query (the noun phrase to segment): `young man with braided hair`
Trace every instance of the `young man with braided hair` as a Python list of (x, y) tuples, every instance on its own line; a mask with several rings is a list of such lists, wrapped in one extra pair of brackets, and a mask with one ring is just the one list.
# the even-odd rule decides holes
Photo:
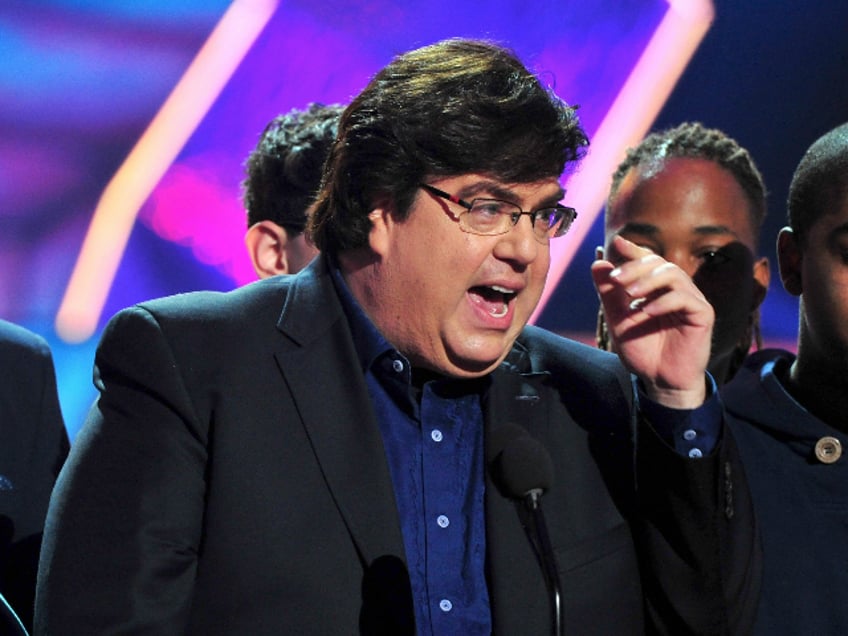
[[(692, 278), (714, 308), (716, 315), (709, 371), (720, 385), (731, 379), (754, 343), (761, 347), (759, 332), (759, 308), (766, 294), (770, 276), (768, 260), (758, 255), (759, 234), (766, 211), (766, 191), (761, 175), (748, 151), (724, 132), (695, 122), (686, 122), (675, 127), (650, 134), (627, 154), (613, 175), (605, 212), (605, 241), (608, 252), (614, 236), (622, 236), (678, 265)], [(610, 348), (602, 310), (599, 314), (598, 343), (601, 348)]]

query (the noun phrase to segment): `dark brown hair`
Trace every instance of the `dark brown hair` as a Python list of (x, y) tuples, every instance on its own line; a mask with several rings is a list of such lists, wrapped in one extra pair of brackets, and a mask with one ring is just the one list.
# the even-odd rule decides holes
[(378, 202), (390, 202), (398, 219), (405, 219), (420, 183), (428, 177), (461, 175), (477, 171), (507, 183), (524, 183), (562, 174), (566, 163), (577, 160), (588, 142), (573, 110), (533, 75), (511, 51), (489, 42), (453, 38), (400, 55), (376, 75), (344, 112), (328, 163), (324, 181), (309, 230), (318, 249), (332, 253), (366, 245), (370, 227), (368, 215)]

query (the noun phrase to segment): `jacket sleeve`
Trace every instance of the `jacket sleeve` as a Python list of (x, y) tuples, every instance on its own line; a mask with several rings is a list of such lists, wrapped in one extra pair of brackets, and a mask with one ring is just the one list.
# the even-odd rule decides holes
[(95, 358), (95, 381), (100, 393), (60, 475), (50, 502), (40, 563), (34, 632), (38, 634), (183, 634), (191, 602), (203, 513), (207, 430), (195, 415), (184, 384), (181, 368), (155, 318), (142, 308), (135, 308), (119, 313), (106, 328)]
[(750, 496), (738, 452), (729, 430), (722, 426), (718, 445), (711, 454), (699, 459), (692, 459), (678, 452), (659, 437), (644, 417), (640, 417), (637, 426), (636, 474), (638, 510), (634, 530), (642, 563), (647, 615), (650, 633), (675, 635), (743, 635), (751, 632), (756, 613), (762, 570), (762, 554)]

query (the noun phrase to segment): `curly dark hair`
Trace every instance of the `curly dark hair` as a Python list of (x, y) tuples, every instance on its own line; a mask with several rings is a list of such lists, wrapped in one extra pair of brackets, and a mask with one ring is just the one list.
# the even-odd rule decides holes
[(649, 166), (674, 158), (691, 158), (708, 160), (714, 162), (732, 174), (747, 196), (750, 203), (749, 208), (754, 237), (756, 241), (766, 213), (766, 190), (762, 176), (748, 151), (721, 130), (708, 128), (697, 122), (685, 122), (675, 127), (650, 134), (634, 148), (628, 149), (626, 157), (619, 165), (613, 174), (606, 208), (610, 209), (618, 193), (622, 181), (633, 168)]
[(306, 225), (306, 212), (319, 191), (324, 164), (338, 129), (338, 122), (344, 107), (336, 104), (327, 106), (311, 102), (304, 110), (295, 109), (272, 120), (265, 128), (256, 147), (249, 155), (245, 163), (246, 177), (242, 183), (243, 200), (247, 215), (248, 228), (260, 221), (270, 220), (294, 233), (302, 233)]
[(482, 173), (507, 183), (527, 183), (551, 176), (560, 177), (567, 163), (579, 160), (588, 141), (575, 114), (575, 109), (562, 101), (520, 62), (513, 52), (493, 43), (479, 40), (451, 39), (402, 54), (379, 72), (345, 110), (340, 123), (339, 133), (327, 163), (325, 179), (308, 231), (317, 248), (332, 253), (366, 245), (370, 228), (369, 213), (377, 203), (389, 202), (399, 219), (405, 219), (420, 183), (428, 177)]
[(841, 201), (848, 195), (848, 122), (829, 131), (815, 141), (805, 153), (795, 171), (790, 185), (787, 206), (788, 223), (798, 237), (799, 244), (803, 245), (810, 227), (825, 213), (836, 210)]

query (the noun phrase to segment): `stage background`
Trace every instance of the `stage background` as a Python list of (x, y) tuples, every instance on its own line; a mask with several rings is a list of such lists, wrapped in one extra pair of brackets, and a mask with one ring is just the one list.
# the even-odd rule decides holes
[[(253, 278), (242, 242), (244, 220), (239, 198), (242, 163), (266, 122), (277, 114), (313, 101), (346, 102), (395, 53), (450, 36), (488, 37), (509, 44), (568, 101), (576, 104), (593, 141), (623, 86), (670, 9), (666, 0), (461, 1), (361, 2), (299, 2), (200, 0), (147, 0), (135, 3), (103, 0), (5, 0), (0, 6), (0, 316), (42, 334), (53, 347), (63, 411), (73, 437), (95, 395), (90, 381), (94, 348), (105, 321), (120, 308), (152, 297), (198, 289), (228, 290)], [(773, 258), (774, 239), (784, 220), (787, 185), (801, 153), (817, 136), (848, 118), (848, 3), (835, 0), (798, 2), (715, 0), (715, 18), (667, 101), (648, 113), (654, 129), (693, 119), (727, 131), (752, 152), (769, 187), (769, 214), (762, 236), (762, 253)], [(587, 273), (595, 245), (602, 241), (597, 207), (580, 210), (582, 226), (567, 249), (568, 266), (535, 321), (541, 326), (584, 340), (590, 340), (598, 304)], [(69, 289), (94, 213), (107, 205), (128, 215), (125, 225), (106, 226), (115, 238), (93, 264), (105, 283), (100, 298), (95, 290), (75, 296)], [(793, 347), (798, 302), (783, 292), (773, 266), (773, 283), (762, 311), (766, 343)], [(174, 128), (152, 126), (168, 101), (180, 96), (198, 112), (180, 113)], [(145, 140), (157, 135), (155, 158), (133, 156)], [(675, 7), (703, 11), (703, 2), (681, 0)], [(198, 71), (199, 83), (181, 86), (190, 67)], [(569, 196), (592, 201), (585, 190), (571, 188)]]

